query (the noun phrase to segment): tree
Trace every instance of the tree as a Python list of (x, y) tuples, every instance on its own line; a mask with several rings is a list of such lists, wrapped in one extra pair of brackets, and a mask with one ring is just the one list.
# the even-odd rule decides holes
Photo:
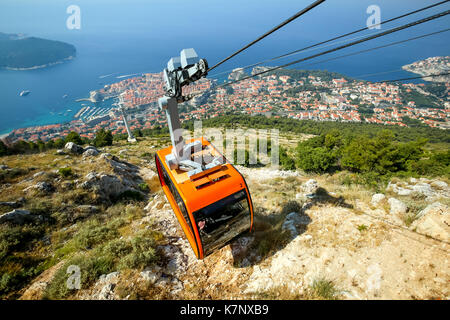
[(4, 142), (0, 140), (0, 156), (2, 156), (6, 155), (8, 150), (7, 146), (3, 143)]
[(72, 142), (76, 144), (81, 145), (83, 143), (81, 138), (77, 132), (72, 131), (67, 135), (65, 139), (65, 143)]
[(234, 160), (233, 163), (236, 164), (241, 165), (245, 167), (250, 167), (250, 158), (249, 151), (246, 149), (244, 149), (244, 163), (239, 163), (239, 161), (237, 161), (242, 159), (238, 159), (238, 149), (236, 149), (234, 150), (233, 159)]
[(321, 173), (327, 171), (331, 167), (335, 165), (336, 160), (335, 153), (324, 147), (315, 147), (317, 148), (306, 146), (308, 147), (298, 148), (298, 156), (297, 163), (298, 167), (307, 172), (312, 172)]
[(395, 142), (393, 133), (389, 130), (382, 130), (376, 137), (371, 139), (366, 136), (359, 136), (353, 139), (342, 151), (341, 165), (345, 168), (355, 172), (375, 172), (382, 175), (392, 172), (407, 171), (410, 163), (419, 160), (423, 154), (423, 147), (427, 141), (426, 139), (419, 139), (415, 141), (404, 143)]
[(26, 142), (23, 140), (19, 140), (12, 145), (11, 150), (13, 154), (21, 154), (26, 152), (30, 150), (30, 146), (28, 142)]
[(137, 129), (133, 131), (133, 135), (136, 137), (143, 137), (143, 133), (141, 129)]
[(111, 146), (113, 141), (113, 136), (110, 130), (105, 130), (102, 128), (96, 132), (96, 135), (93, 141), (94, 146), (98, 147)]
[(46, 147), (45, 149), (45, 144), (42, 140), (38, 140), (36, 143), (36, 146), (39, 152), (41, 152), (45, 151)]
[(285, 148), (281, 147), (280, 146), (279, 153), (279, 159), (281, 168), (285, 170), (295, 170), (296, 168), (295, 162), (294, 159), (289, 156)]
[(55, 142), (54, 140), (50, 140), (46, 142), (45, 148), (48, 149), (54, 149), (55, 147)]
[(65, 141), (61, 138), (59, 138), (54, 141), (54, 146), (57, 148), (63, 148), (65, 144)]
[(30, 141), (28, 142), (29, 148), (27, 148), (33, 152), (37, 150), (38, 148), (37, 144), (32, 141)]

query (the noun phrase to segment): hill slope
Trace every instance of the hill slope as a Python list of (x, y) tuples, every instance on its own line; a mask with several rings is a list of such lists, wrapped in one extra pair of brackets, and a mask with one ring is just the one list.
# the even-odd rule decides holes
[[(94, 299), (228, 299), (235, 298), (316, 299), (448, 299), (450, 232), (449, 209), (450, 189), (445, 181), (424, 179), (394, 180), (375, 197), (373, 191), (357, 185), (343, 183), (340, 175), (308, 175), (300, 172), (238, 167), (246, 178), (255, 206), (255, 232), (243, 235), (203, 261), (196, 260), (159, 186), (152, 154), (169, 140), (143, 138), (137, 145), (129, 145), (121, 140), (97, 153), (93, 148), (86, 148), (82, 156), (67, 150), (56, 153), (51, 151), (30, 155), (2, 157), (0, 199), (1, 213), (17, 211), (7, 217), (0, 217), (0, 268), (2, 275), (0, 289), (3, 298), (39, 299), (45, 298)], [(81, 290), (71, 290), (66, 287), (69, 265), (79, 265), (82, 277)], [(29, 214), (21, 214), (19, 210), (28, 210)]]

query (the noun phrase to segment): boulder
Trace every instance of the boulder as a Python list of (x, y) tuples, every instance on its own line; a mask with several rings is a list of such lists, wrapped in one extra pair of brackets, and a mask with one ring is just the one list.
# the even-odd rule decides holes
[(304, 198), (304, 195), (301, 193), (297, 193), (295, 196), (296, 200), (300, 200)]
[(390, 206), (390, 212), (391, 214), (402, 215), (406, 213), (408, 209), (406, 205), (401, 201), (395, 198), (389, 198), (388, 202)]
[(386, 199), (386, 196), (383, 194), (377, 193), (379, 194), (375, 194), (372, 196), (371, 203), (372, 206), (377, 207), (380, 203), (382, 201)]
[(111, 155), (113, 154), (107, 153), (102, 153), (100, 157), (104, 159), (109, 159), (113, 157), (115, 157)]
[(416, 230), (418, 232), (429, 236), (446, 242), (450, 241), (450, 217), (449, 210), (448, 206), (442, 204), (437, 202), (428, 206), (418, 214), (419, 218), (411, 224), (411, 228)]
[(419, 183), (413, 186), (412, 187), (413, 191), (420, 193), (426, 196), (431, 197), (435, 195), (435, 193), (431, 187), (428, 183), (422, 183), (424, 182), (420, 183)]
[(448, 188), (448, 184), (447, 183), (442, 181), (436, 180), (431, 183), (432, 186), (439, 189), (444, 189), (444, 190)]
[(407, 196), (412, 194), (413, 190), (405, 188), (399, 187), (397, 187), (395, 191), (398, 195), (403, 196)]
[(113, 300), (114, 298), (114, 290), (116, 286), (116, 284), (114, 283), (108, 283), (103, 287), (98, 295), (98, 299), (101, 300)]
[(388, 187), (387, 185), (387, 190), (395, 193), (402, 196), (407, 196), (412, 194), (413, 190), (406, 188), (401, 187), (394, 183), (389, 182)]
[(42, 192), (49, 193), (55, 191), (55, 187), (50, 183), (43, 181), (41, 182), (39, 182), (35, 185), (32, 187), (35, 189)]
[(118, 271), (107, 274), (104, 274), (99, 277), (99, 282), (103, 284), (112, 283), (114, 283), (117, 279), (120, 274)]
[(93, 148), (88, 148), (90, 149), (85, 149), (84, 153), (83, 151), (83, 156), (85, 157), (96, 156), (100, 153), (99, 152), (97, 149)]
[(4, 214), (0, 216), (0, 224), (3, 223), (10, 222), (16, 224), (23, 224), (27, 222), (33, 222), (42, 220), (42, 216), (39, 216), (33, 215), (27, 210), (23, 210), (15, 209), (12, 211)]
[(62, 149), (58, 149), (56, 152), (57, 155), (66, 155), (65, 151)]
[(308, 225), (311, 221), (311, 220), (307, 215), (303, 215), (296, 212), (292, 212), (287, 215), (285, 220), (282, 226), (282, 230), (284, 231), (286, 230), (290, 233), (292, 238), (295, 238), (299, 233), (298, 229), (299, 227)]
[(165, 200), (160, 195), (156, 195), (147, 205), (144, 209), (145, 211), (150, 212), (155, 212), (153, 211), (158, 210), (162, 209), (165, 203)]
[(86, 189), (92, 189), (96, 191), (101, 195), (108, 198), (118, 196), (124, 192), (133, 189), (123, 183), (117, 176), (103, 173), (99, 174), (95, 173), (96, 172), (92, 172), (85, 176), (85, 181), (80, 186), (81, 188)]
[(12, 208), (17, 208), (21, 206), (22, 204), (21, 202), (17, 201), (8, 201), (4, 202), (0, 202), (0, 206), (4, 206)]
[(316, 193), (316, 192), (319, 187), (317, 181), (313, 179), (310, 179), (301, 186), (302, 191), (306, 194), (312, 194)]
[(3, 170), (9, 169), (10, 168), (6, 165), (0, 165), (0, 169)]
[(83, 147), (80, 146), (72, 142), (67, 142), (64, 149), (73, 154), (82, 154), (84, 150)]
[(43, 175), (47, 172), (43, 171), (39, 171), (41, 172), (38, 172), (34, 174), (33, 175), (33, 179), (34, 179)]
[(424, 216), (429, 214), (433, 214), (437, 212), (443, 212), (448, 210), (447, 206), (444, 205), (439, 202), (436, 202), (429, 205), (424, 209), (418, 213), (417, 217), (420, 218)]
[(112, 272), (112, 273), (106, 274), (101, 275), (94, 287), (96, 291), (100, 288), (101, 288), (94, 296), (95, 299), (104, 300), (111, 300), (115, 299), (115, 294), (114, 292), (119, 279), (120, 272)]
[(100, 151), (94, 146), (88, 145), (90, 146), (85, 147), (84, 150), (84, 151), (91, 150), (91, 149), (97, 151), (99, 153), (101, 153), (101, 151)]
[(148, 281), (150, 284), (154, 284), (160, 279), (161, 275), (161, 273), (160, 272), (156, 272), (152, 270), (145, 270), (141, 272), (140, 275), (144, 281)]

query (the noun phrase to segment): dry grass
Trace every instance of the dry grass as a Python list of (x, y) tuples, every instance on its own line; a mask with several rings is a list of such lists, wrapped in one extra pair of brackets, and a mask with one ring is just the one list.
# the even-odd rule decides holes
[(303, 290), (298, 290), (300, 291), (290, 289), (287, 285), (281, 286), (276, 287), (266, 291), (260, 292), (256, 295), (258, 299), (266, 299), (271, 300), (275, 299), (280, 300), (337, 300), (341, 298), (342, 292), (335, 284), (333, 281), (322, 278), (316, 278), (310, 286)]

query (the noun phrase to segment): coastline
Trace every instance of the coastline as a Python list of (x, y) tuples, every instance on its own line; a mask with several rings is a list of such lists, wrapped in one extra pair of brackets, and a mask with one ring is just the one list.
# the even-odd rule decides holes
[[(19, 127), (11, 128), (4, 131), (0, 131), (0, 138), (6, 137), (10, 135), (14, 130), (41, 126), (48, 125), (60, 124), (62, 125), (67, 124), (76, 119), (72, 116), (69, 118), (57, 119), (53, 118), (51, 120), (47, 118), (49, 116), (41, 116), (29, 121), (23, 125)], [(89, 102), (93, 103), (104, 102), (112, 98), (114, 98), (110, 96), (102, 97), (101, 101), (93, 101), (91, 96), (87, 98), (85, 97), (77, 98), (68, 103), (65, 104), (64, 108), (70, 108), (76, 112), (83, 108), (79, 105), (78, 108), (73, 106), (69, 106), (69, 104), (78, 104), (82, 102)], [(406, 68), (410, 65), (406, 65), (402, 67), (403, 71), (413, 74), (419, 74)], [(75, 57), (70, 57), (64, 60), (70, 60)], [(62, 63), (63, 61), (57, 62), (52, 64)], [(374, 80), (366, 80), (365, 81), (371, 82)], [(32, 67), (35, 69), (38, 67)], [(95, 90), (90, 93), (97, 91)], [(140, 72), (136, 74), (141, 74)], [(425, 80), (429, 78), (423, 79)]]
[(58, 61), (49, 63), (47, 64), (30, 67), (22, 68), (4, 67), (0, 68), (0, 69), (12, 71), (26, 71), (40, 69), (56, 65), (61, 64), (74, 59), (76, 57), (74, 56), (70, 56), (68, 57)]
[(435, 83), (450, 82), (450, 75), (443, 75), (435, 77), (428, 77), (431, 75), (435, 75), (444, 73), (448, 73), (450, 70), (450, 56), (439, 56), (435, 57), (431, 57), (423, 60), (416, 61), (412, 63), (402, 66), (402, 69), (408, 72), (424, 77), (422, 80)]
[(413, 65), (409, 64), (411, 65), (406, 65), (402, 67), (402, 69), (413, 74), (418, 75), (422, 77), (424, 81), (435, 83), (442, 83), (449, 82), (450, 80), (450, 76), (439, 76), (437, 77), (433, 76), (429, 76), (439, 73), (439, 71), (433, 72), (425, 72), (425, 70), (418, 70), (410, 67)]

